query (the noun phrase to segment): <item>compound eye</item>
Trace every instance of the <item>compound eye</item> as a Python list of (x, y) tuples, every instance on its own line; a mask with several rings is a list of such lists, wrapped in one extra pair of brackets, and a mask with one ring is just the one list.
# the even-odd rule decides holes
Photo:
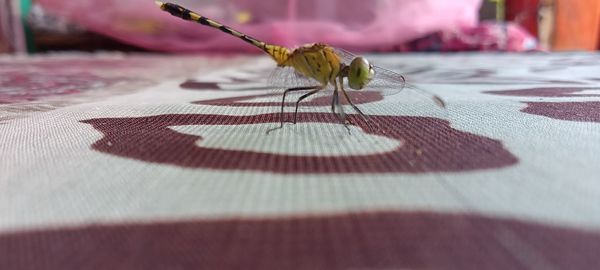
[(348, 79), (348, 83), (351, 88), (357, 90), (361, 89), (371, 81), (375, 74), (374, 71), (373, 66), (369, 63), (367, 59), (359, 56), (353, 59), (351, 63), (349, 68)]

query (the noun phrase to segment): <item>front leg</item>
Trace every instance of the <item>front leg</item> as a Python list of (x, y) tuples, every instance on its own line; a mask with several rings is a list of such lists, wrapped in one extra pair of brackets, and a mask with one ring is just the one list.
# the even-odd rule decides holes
[[(338, 121), (344, 125), (344, 126), (348, 131), (350, 134), (350, 130), (348, 126), (348, 123), (352, 123), (347, 118), (342, 105), (339, 102), (339, 95), (337, 81), (333, 80), (334, 85), (335, 85), (331, 106), (332, 113), (337, 117)], [(338, 107), (340, 111), (339, 115), (334, 108)]]
[(369, 127), (370, 130), (373, 130), (371, 123), (372, 122), (370, 118), (366, 115), (354, 104), (345, 90), (344, 91), (343, 85), (343, 81), (342, 77), (339, 78), (340, 82), (340, 89), (344, 96), (347, 101), (356, 112), (360, 114), (363, 119)]

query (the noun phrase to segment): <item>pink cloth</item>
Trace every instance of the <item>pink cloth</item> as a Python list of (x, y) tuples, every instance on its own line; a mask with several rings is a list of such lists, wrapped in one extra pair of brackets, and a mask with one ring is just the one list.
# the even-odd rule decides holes
[(447, 31), (438, 32), (388, 49), (394, 51), (410, 52), (417, 51), (448, 52), (473, 51), (507, 51), (512, 52), (535, 51), (543, 51), (536, 38), (531, 35), (524, 29), (518, 25), (513, 23), (504, 23), (484, 22), (475, 27), (470, 27)]
[[(463, 0), (457, 1), (435, 0), (384, 0), (375, 2), (371, 1), (347, 0), (323, 1), (314, 0), (296, 1), (235, 0), (226, 3), (220, 2), (212, 6), (206, 3), (178, 1), (179, 3), (208, 17), (213, 18), (242, 32), (267, 42), (288, 46), (295, 46), (307, 43), (322, 42), (354, 50), (382, 50), (436, 32), (476, 26), (480, 0)], [(257, 51), (247, 44), (226, 35), (217, 30), (183, 21), (161, 11), (149, 0), (137, 0), (121, 1), (115, 4), (86, 0), (79, 1), (41, 0), (38, 2), (50, 12), (68, 19), (89, 29), (147, 49), (178, 52), (215, 51), (243, 51), (252, 52)]]

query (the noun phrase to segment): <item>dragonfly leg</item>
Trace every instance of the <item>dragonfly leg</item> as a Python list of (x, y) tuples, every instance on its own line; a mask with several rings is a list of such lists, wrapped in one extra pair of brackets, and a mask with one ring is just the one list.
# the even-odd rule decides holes
[(298, 110), (300, 102), (304, 99), (322, 90), (324, 88), (322, 87), (317, 87), (312, 91), (301, 96), (296, 102), (295, 110), (294, 114), (294, 118), (293, 123), (296, 124)]
[(280, 126), (278, 127), (267, 130), (266, 134), (268, 134), (272, 131), (283, 128), (284, 120), (284, 113), (285, 99), (288, 92), (301, 91), (312, 90), (316, 88), (318, 88), (314, 86), (310, 86), (312, 87), (298, 87), (286, 89), (283, 94), (282, 101), (281, 100), (280, 120)]
[(348, 126), (348, 124), (352, 124), (350, 120), (347, 118), (347, 114), (345, 114), (344, 109), (342, 104), (340, 104), (339, 97), (335, 100), (336, 105), (340, 108), (340, 113), (336, 115), (340, 123), (344, 125), (344, 126), (350, 135), (351, 133), (350, 129)]
[(351, 100), (349, 96), (342, 86), (341, 88), (341, 92), (342, 92), (344, 96), (347, 101), (356, 112), (361, 116), (368, 126), (370, 130), (374, 130), (372, 125), (371, 124), (371, 119), (360, 110)]
[[(332, 112), (337, 118), (340, 123), (344, 125), (344, 126), (348, 131), (350, 134), (350, 130), (347, 124), (347, 119), (349, 123), (349, 121), (346, 117), (343, 107), (339, 102), (339, 95), (337, 83), (334, 80), (334, 83), (336, 83), (333, 95), (331, 107)], [(340, 107), (340, 113), (336, 113), (335, 107)]]
[(336, 89), (333, 94), (331, 106), (331, 110), (334, 115), (337, 115), (335, 108), (338, 101), (337, 102), (338, 98), (338, 93), (337, 89)]

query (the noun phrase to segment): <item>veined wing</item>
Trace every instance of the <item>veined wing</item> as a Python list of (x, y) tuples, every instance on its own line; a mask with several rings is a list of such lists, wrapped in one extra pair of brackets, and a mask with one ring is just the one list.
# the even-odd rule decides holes
[(267, 79), (267, 85), (272, 88), (279, 89), (285, 89), (294, 87), (298, 87), (313, 86), (320, 85), (320, 83), (313, 79), (302, 75), (298, 73), (291, 67), (276, 67), (271, 73)]
[[(366, 86), (364, 90), (378, 91), (385, 96), (394, 95), (400, 92), (410, 92), (416, 95), (430, 100), (440, 107), (445, 108), (445, 102), (440, 97), (421, 88), (407, 83), (405, 77), (402, 75), (393, 71), (374, 65), (373, 67), (375, 71), (375, 76), (371, 82)], [(338, 48), (334, 48), (334, 50), (344, 64), (348, 65), (357, 56), (343, 49)]]
[[(272, 92), (276, 92), (280, 94), (286, 89), (298, 87), (306, 87), (317, 86), (321, 85), (318, 81), (312, 78), (307, 77), (297, 72), (291, 67), (276, 67), (271, 73), (267, 79), (267, 83), (268, 89)], [(332, 93), (333, 87), (331, 84), (326, 87), (314, 96), (328, 95)], [(290, 96), (301, 94), (302, 93), (295, 92), (290, 94)]]

